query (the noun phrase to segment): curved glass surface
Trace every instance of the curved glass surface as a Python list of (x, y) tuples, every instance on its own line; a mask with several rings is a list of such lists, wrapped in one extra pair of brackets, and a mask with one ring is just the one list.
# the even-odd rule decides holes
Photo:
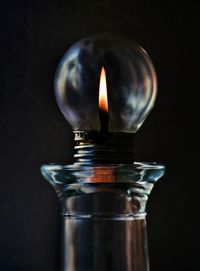
[(43, 165), (41, 168), (42, 175), (54, 186), (59, 186), (68, 185), (74, 183), (113, 183), (153, 183), (157, 181), (161, 177), (162, 177), (165, 171), (165, 167), (163, 165), (155, 163), (144, 163), (136, 162), (132, 165), (99, 165), (91, 166), (67, 165), (53, 164)]
[(106, 82), (103, 83), (107, 85), (108, 113), (107, 111), (108, 132), (121, 132), (132, 133), (136, 132), (146, 118), (153, 106), (156, 98), (157, 90), (157, 80), (155, 70), (150, 58), (143, 48), (136, 44), (108, 34), (104, 34), (85, 38), (74, 44), (65, 54), (61, 60), (58, 67), (55, 78), (55, 94), (57, 102), (63, 114), (72, 126), (74, 130), (95, 131), (100, 131), (104, 113), (100, 115), (99, 108), (99, 97), (100, 75), (103, 67), (106, 75)]

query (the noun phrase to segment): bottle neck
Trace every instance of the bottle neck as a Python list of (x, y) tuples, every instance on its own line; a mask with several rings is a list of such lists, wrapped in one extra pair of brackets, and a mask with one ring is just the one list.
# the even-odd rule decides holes
[(62, 219), (63, 223), (63, 240), (62, 261), (63, 267), (62, 271), (82, 271), (84, 270), (91, 271), (148, 271), (148, 257), (145, 214), (145, 209), (147, 198), (142, 188), (137, 185), (127, 184), (105, 183), (92, 183), (90, 184), (72, 184), (63, 191), (62, 205), (64, 206)]

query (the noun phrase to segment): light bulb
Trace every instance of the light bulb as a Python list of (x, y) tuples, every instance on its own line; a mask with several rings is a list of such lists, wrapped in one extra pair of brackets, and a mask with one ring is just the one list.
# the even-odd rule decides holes
[[(154, 105), (157, 91), (157, 82), (155, 70), (151, 60), (147, 53), (139, 45), (127, 41), (115, 36), (104, 34), (85, 38), (74, 44), (65, 54), (60, 62), (56, 73), (55, 82), (55, 94), (57, 102), (62, 112), (75, 131), (101, 131), (105, 125), (109, 133), (135, 133), (144, 121)], [(102, 102), (100, 97), (101, 83), (104, 93), (104, 101)], [(100, 103), (104, 103), (108, 110), (101, 108)]]

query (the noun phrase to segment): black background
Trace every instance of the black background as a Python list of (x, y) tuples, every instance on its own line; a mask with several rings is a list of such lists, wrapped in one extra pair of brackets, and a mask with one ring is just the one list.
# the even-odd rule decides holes
[(200, 270), (199, 252), (200, 238), (198, 177), (199, 163), (198, 158), (199, 136), (199, 105), (198, 92), (199, 70), (197, 57), (199, 53), (196, 43), (198, 38), (198, 5), (163, 1), (156, 3), (152, 1), (118, 1), (110, 0), (78, 1), (28, 0), (26, 1), (1, 1), (1, 48), (0, 52), (1, 72), (0, 107), (0, 227), (0, 271), (16, 270), (29, 271), (57, 271), (59, 259), (59, 207), (57, 197), (52, 187), (40, 175), (40, 164), (54, 162), (72, 162), (72, 136), (71, 129), (60, 112), (55, 102), (53, 91), (54, 73), (59, 60), (69, 46), (84, 36), (108, 32), (132, 39), (143, 46), (151, 56), (157, 71), (159, 87), (159, 92), (156, 104), (151, 114), (137, 134), (136, 143), (136, 161), (156, 161), (164, 163), (167, 168), (166, 174), (153, 190), (148, 203), (148, 234), (151, 271)]

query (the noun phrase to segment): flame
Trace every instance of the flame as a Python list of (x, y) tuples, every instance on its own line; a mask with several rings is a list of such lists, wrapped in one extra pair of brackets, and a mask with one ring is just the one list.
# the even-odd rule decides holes
[(102, 67), (100, 76), (99, 93), (99, 108), (106, 112), (108, 112), (108, 102), (107, 91), (106, 74), (105, 69), (106, 68)]

